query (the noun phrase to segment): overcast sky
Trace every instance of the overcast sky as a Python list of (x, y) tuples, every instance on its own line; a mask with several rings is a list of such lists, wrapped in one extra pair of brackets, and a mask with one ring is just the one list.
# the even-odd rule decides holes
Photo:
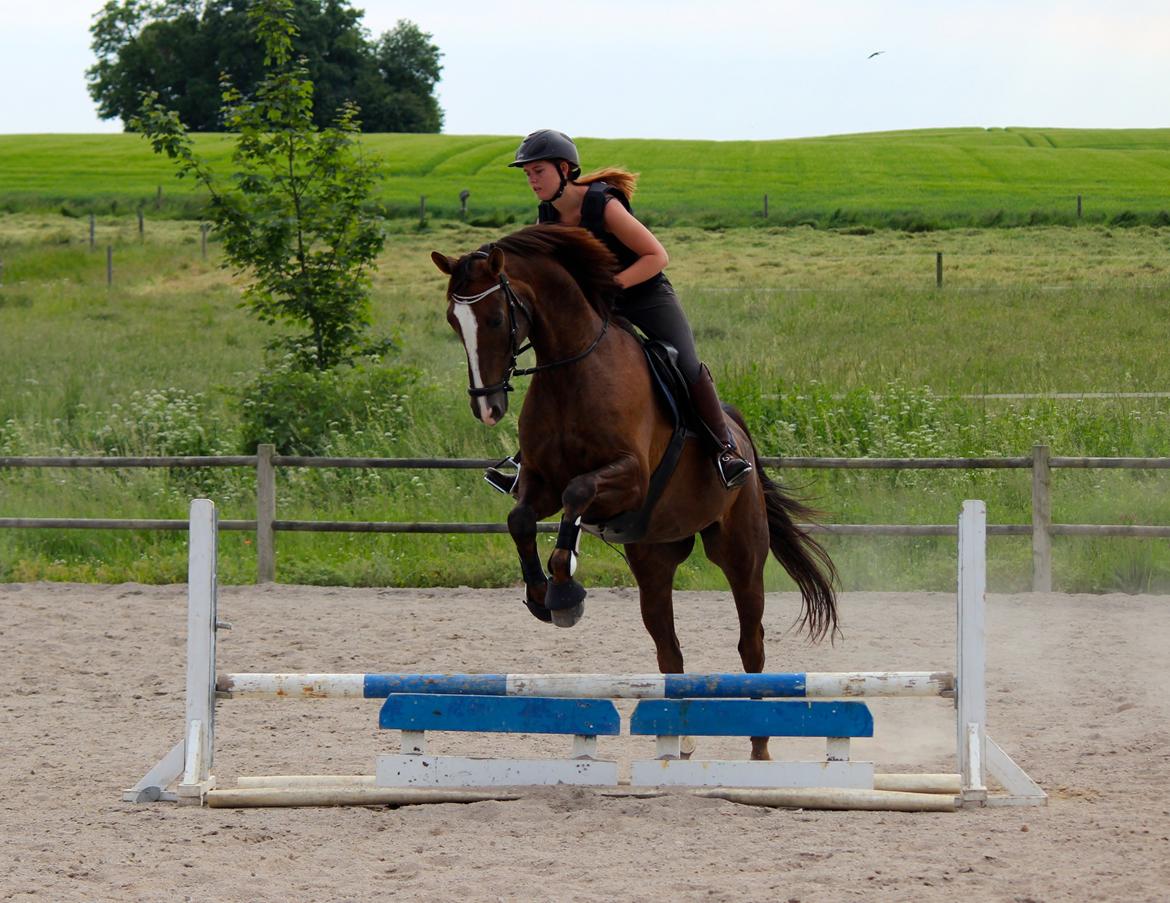
[[(438, 97), (446, 115), (445, 133), (519, 135), (541, 127), (555, 127), (577, 137), (766, 139), (943, 126), (1170, 127), (1170, 2), (1051, 0), (871, 0), (721, 0), (403, 0), (352, 4), (365, 10), (364, 24), (375, 37), (405, 17), (430, 34), (445, 56)], [(0, 0), (0, 134), (121, 131), (120, 122), (100, 122), (85, 87), (84, 70), (94, 62), (88, 29), (102, 0)]]

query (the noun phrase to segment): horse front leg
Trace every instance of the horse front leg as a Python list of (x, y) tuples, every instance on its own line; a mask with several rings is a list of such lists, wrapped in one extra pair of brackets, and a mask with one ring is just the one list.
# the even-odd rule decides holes
[(582, 520), (589, 508), (596, 505), (609, 509), (626, 510), (642, 506), (646, 480), (637, 459), (631, 456), (624, 456), (600, 469), (576, 477), (568, 483), (562, 495), (562, 515), (556, 546), (547, 563), (551, 581), (544, 600), (551, 613), (553, 623), (562, 627), (572, 627), (583, 615), (586, 592), (583, 586), (573, 578), (576, 567)]
[(523, 474), (517, 502), (507, 517), (508, 529), (516, 548), (525, 585), (525, 605), (534, 616), (546, 623), (552, 621), (552, 615), (545, 603), (548, 581), (539, 558), (537, 546), (537, 522), (556, 510), (556, 500), (541, 486), (536, 486), (527, 474)]

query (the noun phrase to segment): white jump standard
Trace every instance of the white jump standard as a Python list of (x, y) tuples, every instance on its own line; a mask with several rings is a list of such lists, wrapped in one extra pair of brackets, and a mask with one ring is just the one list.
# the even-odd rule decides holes
[[(216, 630), (227, 626), (216, 621), (216, 513), (211, 501), (196, 500), (191, 504), (186, 725), (182, 740), (122, 798), (136, 803), (163, 800), (223, 806), (371, 805), (517, 798), (517, 787), (556, 784), (590, 785), (607, 792), (642, 794), (673, 786), (695, 787), (694, 793), (761, 805), (843, 809), (856, 808), (949, 811), (962, 806), (1044, 804), (1047, 795), (986, 735), (986, 696), (984, 684), (985, 509), (982, 502), (965, 502), (959, 522), (959, 573), (957, 603), (957, 678), (946, 671), (683, 675), (527, 674), (410, 674), (241, 673), (216, 676)], [(238, 789), (216, 790), (213, 774), (215, 699), (259, 696), (289, 700), (334, 697), (384, 699), (378, 725), (402, 733), (402, 752), (378, 757), (375, 775), (241, 778)], [(875, 775), (872, 763), (850, 760), (850, 738), (873, 736), (873, 721), (864, 697), (940, 697), (955, 698), (959, 775)], [(427, 730), (561, 735), (573, 738), (567, 758), (511, 759), (429, 755), (425, 745)], [(680, 757), (682, 736), (825, 737), (825, 758), (814, 762), (697, 761)], [(598, 758), (598, 738), (621, 734), (621, 721), (612, 699), (641, 699), (630, 720), (630, 733), (657, 737), (656, 758), (632, 763), (630, 785), (619, 786), (617, 763)], [(988, 775), (1006, 792), (988, 793)]]

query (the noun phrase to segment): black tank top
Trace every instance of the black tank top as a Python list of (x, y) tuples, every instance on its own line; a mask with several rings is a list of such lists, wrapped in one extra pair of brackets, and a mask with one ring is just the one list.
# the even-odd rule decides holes
[[(605, 206), (611, 198), (617, 199), (627, 210), (632, 212), (631, 205), (623, 192), (603, 181), (589, 183), (582, 205), (580, 226), (588, 231), (608, 248), (616, 256), (621, 269), (628, 268), (641, 257), (606, 229), (604, 219)], [(551, 202), (541, 202), (538, 208), (538, 223), (560, 223), (559, 213)], [(628, 296), (665, 282), (666, 278), (662, 272), (625, 290), (622, 295)]]

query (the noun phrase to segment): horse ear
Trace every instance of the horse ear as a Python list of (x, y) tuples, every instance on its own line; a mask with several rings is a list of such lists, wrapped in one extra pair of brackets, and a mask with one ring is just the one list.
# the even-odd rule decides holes
[(434, 250), (431, 255), (431, 259), (440, 271), (449, 276), (452, 274), (455, 265), (457, 261)]
[(489, 255), (487, 263), (490, 271), (493, 276), (498, 277), (502, 271), (504, 266), (505, 258), (504, 252), (497, 247), (493, 247)]

